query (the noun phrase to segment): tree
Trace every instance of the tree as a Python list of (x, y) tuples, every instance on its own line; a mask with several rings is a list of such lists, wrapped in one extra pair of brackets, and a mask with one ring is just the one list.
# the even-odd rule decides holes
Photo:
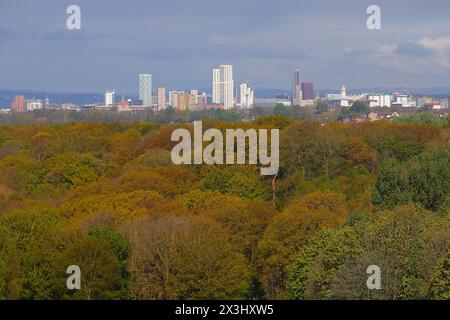
[(398, 117), (394, 119), (394, 121), (399, 122), (411, 124), (416, 124), (414, 123), (422, 124), (435, 125), (440, 126), (444, 126), (448, 124), (448, 120), (440, 117), (437, 115), (430, 112), (418, 112), (420, 113), (415, 113), (408, 115), (401, 115)]
[(328, 111), (328, 104), (327, 104), (323, 102), (319, 102), (316, 107), (316, 109), (320, 114), (324, 113)]
[(41, 131), (36, 134), (30, 139), (31, 149), (33, 155), (38, 161), (45, 160), (53, 154), (55, 153), (58, 146), (58, 138), (52, 134), (48, 132)]
[(315, 192), (295, 200), (280, 214), (276, 216), (265, 232), (258, 246), (259, 266), (261, 274), (261, 282), (268, 298), (286, 298), (287, 294), (285, 287), (285, 282), (286, 268), (292, 260), (295, 253), (299, 250), (319, 231), (324, 228), (330, 228), (339, 226), (346, 220), (347, 214), (347, 209), (345, 205), (345, 198), (342, 194), (331, 192)]
[(373, 203), (380, 209), (388, 209), (400, 204), (404, 204), (410, 201), (414, 201), (420, 203), (426, 208), (433, 211), (443, 210), (448, 207), (449, 199), (448, 191), (450, 188), (450, 153), (444, 149), (433, 149), (417, 156), (408, 161), (406, 164), (402, 164), (397, 161), (393, 160), (386, 161), (381, 167), (377, 181), (374, 188), (373, 197)]
[(355, 101), (352, 105), (349, 110), (354, 113), (359, 115), (362, 114), (367, 114), (369, 110), (369, 106), (368, 105), (358, 101)]
[(405, 204), (412, 200), (412, 193), (409, 187), (409, 177), (407, 172), (404, 167), (397, 160), (389, 160), (384, 162), (380, 169), (377, 180), (374, 187), (373, 196), (372, 200), (375, 206), (380, 210), (392, 208), (400, 204)]
[[(54, 289), (58, 298), (71, 299), (93, 300), (114, 299), (120, 299), (123, 286), (122, 288), (121, 268), (119, 259), (112, 251), (110, 245), (106, 240), (93, 236), (78, 234), (69, 243), (64, 251), (60, 255), (55, 263), (54, 274)], [(65, 272), (70, 265), (75, 265), (80, 267), (82, 281), (80, 290), (76, 290), (68, 291), (66, 285), (66, 280), (68, 276)]]
[[(447, 248), (448, 237), (450, 236), (450, 225), (448, 220), (437, 216), (421, 207), (412, 205), (398, 207), (392, 211), (380, 213), (372, 224), (368, 225), (363, 236), (360, 238), (363, 248), (360, 254), (348, 256), (344, 263), (337, 270), (330, 296), (337, 299), (423, 299), (428, 297), (430, 281), (433, 271), (438, 259), (444, 255)], [(382, 290), (368, 290), (364, 283), (368, 276), (365, 272), (369, 265), (378, 265), (382, 271)]]
[(357, 166), (361, 166), (366, 168), (369, 172), (374, 172), (375, 169), (376, 155), (372, 149), (360, 138), (353, 138), (348, 141), (346, 148), (346, 154), (347, 164), (346, 162), (347, 167), (352, 168)]
[(131, 249), (131, 255), (129, 268), (134, 284), (131, 290), (131, 298), (148, 299), (217, 299), (246, 298), (249, 288), (249, 275), (245, 258), (234, 249), (227, 241), (220, 227), (210, 221), (185, 217), (158, 216), (151, 218), (137, 220), (129, 225), (124, 231), (130, 243)]
[(292, 107), (287, 106), (283, 105), (285, 104), (279, 103), (275, 106), (273, 113), (273, 115), (278, 116), (284, 116), (289, 118), (293, 118), (293, 112)]
[(20, 298), (21, 283), (20, 266), (20, 259), (18, 253), (17, 248), (11, 238), (12, 238), (8, 229), (0, 227), (0, 300), (8, 300)]
[(413, 192), (413, 200), (421, 204), (428, 209), (434, 211), (444, 210), (449, 207), (450, 201), (450, 196), (449, 192), (450, 188), (450, 152), (444, 149), (435, 149), (422, 153), (417, 157), (412, 159), (409, 164), (409, 178), (410, 187)]
[(439, 260), (431, 281), (430, 292), (430, 297), (433, 299), (446, 300), (450, 300), (450, 249), (448, 249), (446, 254), (443, 258)]
[(259, 177), (251, 174), (245, 174), (228, 169), (224, 169), (220, 170), (215, 170), (205, 177), (200, 183), (200, 189), (205, 190), (219, 191), (219, 192), (238, 196), (245, 199), (256, 199), (267, 200), (269, 197), (270, 191), (267, 186), (263, 183)]
[(235, 195), (228, 195), (219, 193), (216, 191), (204, 191), (194, 190), (176, 199), (179, 201), (193, 213), (200, 216), (206, 216), (221, 224), (228, 238), (239, 252), (245, 255), (252, 264), (255, 260), (256, 256), (256, 247), (264, 231), (275, 215), (274, 209), (267, 201), (255, 200), (250, 201), (242, 199)]
[(88, 155), (79, 155), (71, 153), (65, 153), (63, 154), (58, 154), (48, 159), (42, 171), (42, 179), (44, 183), (48, 183), (58, 187), (71, 188), (75, 186), (95, 181), (108, 169), (103, 162)]
[(0, 217), (0, 230), (4, 236), (2, 240), (0, 256), (0, 263), (8, 263), (8, 269), (1, 271), (3, 273), (3, 282), (6, 287), (7, 296), (21, 299), (32, 300), (37, 300), (54, 299), (52, 280), (52, 276), (54, 268), (54, 263), (61, 247), (64, 243), (64, 237), (58, 224), (61, 222), (60, 213), (55, 209), (43, 206), (35, 206), (30, 208), (10, 211)]
[[(292, 298), (299, 299), (425, 299), (429, 297), (431, 279), (437, 262), (445, 253), (448, 247), (448, 238), (450, 234), (450, 226), (448, 218), (440, 217), (415, 205), (400, 206), (394, 210), (380, 213), (373, 217), (361, 215), (353, 216), (343, 228), (334, 230), (325, 230), (317, 234), (295, 257), (288, 270), (287, 287)], [(380, 266), (382, 286), (380, 290), (369, 290), (366, 285), (367, 276), (366, 269), (372, 265)]]
[(337, 176), (344, 166), (343, 164), (342, 150), (344, 146), (345, 140), (344, 132), (338, 128), (331, 126), (322, 126), (318, 123), (306, 122), (294, 122), (281, 132), (280, 151), (280, 155), (281, 173), (289, 175), (299, 171), (303, 173), (305, 177), (314, 177), (322, 175), (329, 177)]
[(289, 297), (293, 299), (327, 299), (330, 295), (332, 281), (336, 276), (337, 269), (349, 255), (357, 254), (362, 250), (359, 237), (362, 235), (356, 228), (350, 226), (346, 226), (340, 229), (326, 229), (320, 232), (311, 240), (309, 244), (298, 252), (287, 270), (287, 288), (289, 292)]

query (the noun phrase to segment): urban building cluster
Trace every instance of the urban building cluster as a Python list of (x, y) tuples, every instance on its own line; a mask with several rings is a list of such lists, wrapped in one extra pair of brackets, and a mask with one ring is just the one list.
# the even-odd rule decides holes
[(246, 80), (237, 87), (235, 85), (232, 65), (220, 65), (212, 70), (212, 88), (211, 96), (196, 89), (188, 90), (168, 90), (164, 87), (158, 87), (153, 91), (153, 78), (151, 74), (139, 74), (138, 99), (116, 99), (116, 90), (105, 91), (103, 102), (94, 102), (88, 105), (79, 106), (67, 102), (61, 105), (50, 104), (49, 99), (42, 100), (36, 99), (27, 99), (23, 96), (17, 96), (13, 98), (10, 109), (1, 109), (1, 113), (13, 112), (18, 113), (43, 109), (51, 109), (74, 110), (79, 111), (83, 109), (114, 110), (125, 112), (145, 110), (161, 111), (170, 106), (177, 110), (222, 109), (226, 110), (235, 109), (247, 109), (256, 106), (273, 106), (277, 104), (282, 104), (286, 106), (315, 107), (319, 102), (324, 103), (332, 107), (350, 107), (356, 102), (361, 102), (372, 108), (388, 108), (395, 107), (410, 108), (419, 107), (434, 110), (449, 109), (450, 96), (445, 99), (438, 99), (430, 97), (416, 97), (402, 93), (362, 93), (350, 94), (344, 84), (338, 93), (329, 93), (321, 96), (319, 91), (314, 92), (314, 84), (310, 82), (301, 82), (300, 69), (293, 70), (291, 94), (279, 95), (272, 98), (257, 99), (253, 88)]
[(60, 106), (50, 104), (48, 100), (44, 101), (34, 99), (29, 101), (23, 96), (17, 96), (13, 99), (10, 110), (17, 113), (42, 109), (80, 110), (85, 109), (110, 110), (115, 109), (120, 112), (146, 110), (151, 109), (155, 111), (160, 111), (165, 109), (170, 106), (177, 110), (185, 110), (208, 109), (215, 108), (228, 110), (235, 108), (240, 108), (244, 109), (253, 107), (255, 98), (254, 90), (247, 81), (239, 85), (239, 90), (235, 91), (233, 75), (233, 66), (229, 65), (221, 65), (217, 68), (214, 67), (212, 77), (212, 95), (207, 95), (207, 93), (194, 89), (187, 91), (181, 90), (175, 90), (169, 91), (164, 87), (158, 87), (154, 93), (153, 88), (153, 78), (151, 74), (139, 74), (139, 100), (127, 99), (123, 96), (120, 100), (116, 99), (116, 90), (107, 90), (104, 95), (104, 101), (100, 102), (94, 102), (88, 105), (78, 106), (67, 102)]

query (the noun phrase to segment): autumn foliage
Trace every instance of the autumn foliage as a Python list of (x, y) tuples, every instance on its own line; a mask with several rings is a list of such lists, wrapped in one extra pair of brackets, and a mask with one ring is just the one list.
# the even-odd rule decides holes
[[(100, 123), (83, 122), (54, 125), (16, 125), (0, 127), (0, 299), (375, 299), (449, 299), (450, 185), (450, 127), (431, 124), (388, 122), (354, 124), (332, 123), (322, 125), (312, 122), (291, 120), (281, 116), (269, 116), (247, 123), (204, 121), (204, 129), (211, 128), (276, 128), (280, 128), (280, 169), (276, 178), (260, 176), (257, 165), (210, 165), (174, 166), (171, 161), (171, 132), (178, 127), (192, 129), (192, 125), (164, 125), (140, 122)], [(365, 284), (367, 265), (378, 264), (386, 274), (383, 291), (369, 292)], [(77, 264), (83, 271), (83, 289), (73, 292), (66, 289), (66, 267)]]

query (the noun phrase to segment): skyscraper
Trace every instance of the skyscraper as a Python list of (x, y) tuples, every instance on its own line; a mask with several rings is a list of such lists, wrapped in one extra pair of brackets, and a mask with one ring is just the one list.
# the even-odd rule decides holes
[(221, 102), (221, 82), (220, 69), (213, 69), (213, 76), (212, 95), (212, 100), (213, 104), (220, 104)]
[(163, 87), (158, 87), (157, 92), (157, 104), (158, 110), (162, 110), (166, 108), (166, 89)]
[(314, 100), (314, 96), (313, 83), (302, 82), (301, 86), (302, 96), (303, 100)]
[(254, 101), (254, 92), (252, 88), (250, 87), (248, 83), (245, 82), (240, 85), (240, 107), (243, 108), (249, 108), (253, 107)]
[(143, 101), (143, 106), (146, 107), (152, 107), (152, 75), (150, 74), (140, 74), (139, 77), (139, 99)]
[(297, 106), (298, 106), (302, 103), (300, 101), (303, 99), (302, 94), (301, 84), (300, 79), (300, 71), (297, 69), (294, 70), (292, 85), (292, 105)]
[(233, 68), (231, 65), (220, 65), (218, 69), (217, 68), (213, 69), (213, 104), (223, 104), (225, 109), (232, 109), (234, 105), (234, 91)]
[(17, 112), (20, 113), (24, 112), (25, 105), (24, 100), (25, 100), (24, 96), (17, 96), (13, 99), (11, 108), (13, 112)]

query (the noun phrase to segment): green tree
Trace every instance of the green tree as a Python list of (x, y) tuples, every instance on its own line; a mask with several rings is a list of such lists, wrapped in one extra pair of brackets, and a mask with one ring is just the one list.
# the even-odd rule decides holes
[(373, 203), (380, 209), (388, 209), (400, 204), (404, 204), (410, 201), (414, 201), (420, 203), (426, 208), (433, 211), (445, 210), (449, 204), (450, 176), (450, 153), (444, 149), (433, 149), (409, 160), (406, 164), (393, 160), (389, 160), (384, 163), (381, 168), (374, 188), (373, 197)]
[[(109, 243), (104, 239), (87, 235), (83, 235), (79, 234), (68, 244), (56, 261), (53, 274), (55, 274), (53, 283), (56, 294), (59, 298), (70, 299), (94, 300), (111, 299), (118, 299), (121, 297), (122, 289), (121, 267), (119, 259), (112, 251)], [(81, 289), (69, 291), (66, 286), (66, 280), (68, 276), (65, 272), (67, 268), (72, 265), (80, 266), (81, 276)]]
[(358, 101), (355, 101), (352, 105), (349, 110), (354, 113), (359, 115), (362, 114), (367, 114), (369, 110), (369, 106), (368, 105)]
[(328, 111), (328, 104), (327, 104), (323, 102), (319, 102), (316, 107), (316, 109), (320, 114), (324, 113)]
[(433, 299), (446, 300), (450, 300), (450, 248), (446, 254), (438, 263), (431, 282), (430, 291), (430, 297)]
[(347, 219), (347, 211), (345, 198), (342, 194), (331, 192), (314, 192), (304, 197), (296, 199), (281, 213), (274, 218), (272, 223), (267, 228), (258, 246), (259, 267), (261, 274), (261, 281), (267, 298), (286, 298), (287, 294), (285, 284), (286, 268), (291, 263), (296, 252), (306, 245), (311, 238), (319, 231), (325, 228), (332, 228), (340, 225)]

